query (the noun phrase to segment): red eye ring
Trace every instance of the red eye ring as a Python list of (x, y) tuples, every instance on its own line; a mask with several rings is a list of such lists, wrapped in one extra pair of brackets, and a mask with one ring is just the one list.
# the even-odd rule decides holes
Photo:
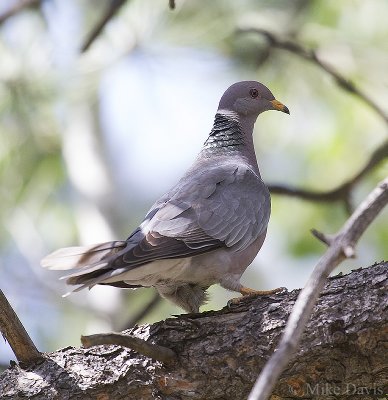
[(257, 98), (259, 94), (257, 89), (250, 89), (249, 93), (252, 98)]

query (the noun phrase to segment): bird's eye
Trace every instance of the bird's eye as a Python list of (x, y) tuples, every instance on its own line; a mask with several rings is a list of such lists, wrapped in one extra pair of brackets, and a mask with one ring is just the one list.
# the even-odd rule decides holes
[(257, 98), (259, 94), (257, 89), (251, 89), (249, 93), (252, 98)]

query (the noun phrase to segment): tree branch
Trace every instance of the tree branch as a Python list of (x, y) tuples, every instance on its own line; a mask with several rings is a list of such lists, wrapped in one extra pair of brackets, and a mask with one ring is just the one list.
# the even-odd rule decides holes
[(334, 239), (332, 235), (328, 235), (321, 232), (315, 229), (311, 229), (311, 233), (319, 240), (328, 246), (329, 246), (333, 243), (333, 239)]
[(2, 291), (0, 289), (0, 331), (3, 335), (10, 345), (18, 361), (27, 364), (34, 362), (43, 357), (37, 349), (14, 311)]
[(322, 256), (304, 288), (299, 295), (288, 321), (285, 330), (278, 348), (264, 367), (250, 395), (248, 400), (264, 400), (268, 399), (282, 372), (293, 356), (300, 342), (302, 334), (312, 313), (313, 309), (329, 275), (338, 264), (348, 257), (354, 257), (354, 246), (369, 225), (388, 202), (388, 177), (383, 182), (379, 184), (348, 220), (336, 236), (330, 240), (330, 245), (326, 253)]
[(388, 141), (385, 141), (373, 152), (365, 166), (351, 178), (336, 188), (328, 191), (313, 191), (295, 188), (285, 185), (267, 185), (272, 194), (276, 194), (296, 197), (315, 202), (326, 202), (345, 201), (349, 199), (351, 191), (356, 184), (368, 173), (378, 165), (382, 161), (388, 157)]
[(95, 41), (109, 21), (114, 17), (127, 0), (111, 0), (108, 5), (106, 11), (102, 17), (86, 38), (81, 48), (81, 52), (86, 52), (94, 41)]
[[(23, 398), (31, 398), (35, 400), (60, 399), (84, 400), (107, 399), (124, 400), (131, 399), (148, 400), (153, 399), (190, 400), (246, 400), (257, 375), (275, 349), (300, 291), (295, 291), (247, 299), (229, 309), (198, 314), (186, 314), (150, 325), (139, 326), (125, 333), (171, 349), (178, 355), (178, 362), (167, 366), (123, 347), (115, 346), (101, 346), (88, 349), (68, 347), (46, 355), (43, 361), (31, 366), (26, 370), (14, 365), (0, 375), (0, 397), (4, 400), (17, 400)], [(371, 400), (385, 393), (388, 388), (385, 345), (388, 316), (386, 312), (387, 296), (387, 273), (388, 263), (382, 263), (368, 268), (355, 271), (348, 275), (329, 278), (307, 326), (300, 349), (296, 358), (283, 373), (275, 388), (273, 399), (318, 398), (317, 393), (322, 394), (322, 398), (330, 398), (330, 393), (341, 391), (340, 399), (355, 400), (355, 390), (363, 391), (362, 400)]]
[(145, 340), (123, 334), (111, 332), (112, 333), (105, 333), (86, 336), (81, 336), (81, 341), (84, 347), (87, 348), (99, 345), (117, 345), (130, 348), (143, 355), (162, 362), (166, 364), (171, 364), (177, 361), (177, 357), (175, 352), (166, 347), (146, 342)]
[(174, 10), (176, 6), (175, 1), (176, 0), (169, 0), (169, 8), (172, 10)]
[(346, 91), (356, 96), (371, 108), (388, 124), (388, 114), (378, 105), (365, 93), (355, 85), (355, 84), (345, 77), (324, 61), (320, 60), (315, 50), (305, 48), (297, 42), (286, 39), (281, 39), (274, 34), (264, 29), (249, 28), (247, 29), (239, 29), (237, 33), (255, 33), (264, 36), (272, 47), (282, 49), (292, 53), (314, 64), (331, 76), (340, 87)]

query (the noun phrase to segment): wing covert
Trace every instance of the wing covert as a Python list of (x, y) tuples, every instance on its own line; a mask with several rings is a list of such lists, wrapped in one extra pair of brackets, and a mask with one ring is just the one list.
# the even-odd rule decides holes
[(236, 251), (245, 249), (259, 237), (267, 228), (270, 212), (270, 198), (268, 190), (259, 176), (246, 166), (239, 166), (228, 164), (200, 171), (186, 180), (182, 180), (168, 195), (164, 197), (153, 206), (140, 226), (128, 239), (128, 245), (125, 251), (114, 261), (114, 268), (134, 268), (159, 259), (177, 258), (188, 257), (211, 251), (221, 247), (234, 247)]

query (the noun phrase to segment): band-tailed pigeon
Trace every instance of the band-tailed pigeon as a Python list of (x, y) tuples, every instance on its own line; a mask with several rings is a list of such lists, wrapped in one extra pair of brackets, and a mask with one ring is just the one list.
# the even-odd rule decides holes
[(272, 293), (276, 291), (257, 291), (241, 286), (240, 277), (258, 253), (265, 239), (270, 213), (270, 193), (261, 178), (255, 154), (252, 135), (254, 124), (259, 114), (268, 110), (278, 110), (289, 114), (288, 108), (276, 100), (268, 88), (259, 82), (244, 81), (231, 85), (221, 98), (212, 130), (202, 149), (193, 164), (176, 185), (154, 204), (139, 227), (124, 241), (116, 241), (83, 247), (73, 247), (57, 250), (42, 260), (42, 266), (54, 269), (73, 269), (72, 273), (64, 278), (69, 285), (80, 285), (75, 291), (99, 284), (110, 285), (122, 288), (155, 287), (159, 294), (189, 312), (198, 312), (200, 307), (206, 300), (206, 290), (216, 282), (226, 289), (239, 292), (243, 295)]

